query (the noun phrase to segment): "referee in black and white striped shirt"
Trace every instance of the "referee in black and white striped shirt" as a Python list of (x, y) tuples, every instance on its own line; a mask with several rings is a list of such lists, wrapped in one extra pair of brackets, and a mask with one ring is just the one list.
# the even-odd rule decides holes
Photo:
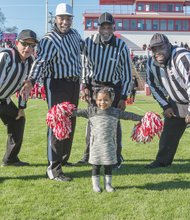
[[(45, 76), (44, 84), (46, 92), (48, 106), (49, 110), (54, 105), (67, 101), (71, 102), (77, 106), (79, 97), (79, 79), (81, 76), (81, 54), (84, 44), (80, 36), (76, 30), (71, 28), (73, 18), (72, 9), (70, 5), (63, 3), (57, 5), (56, 10), (55, 24), (51, 32), (47, 33), (39, 43), (39, 46), (37, 50), (37, 57), (34, 63), (28, 80), (23, 88), (23, 93), (29, 93), (32, 87), (32, 84), (43, 75)], [(48, 157), (49, 165), (47, 169), (47, 174), (50, 179), (57, 181), (70, 181), (71, 179), (62, 172), (62, 165), (68, 164), (68, 160), (70, 155), (76, 119), (75, 117), (71, 119), (72, 123), (72, 131), (70, 134), (70, 138), (61, 141), (57, 140), (50, 128), (48, 130)]]
[(164, 34), (157, 33), (153, 35), (153, 36), (150, 42), (150, 46), (152, 50), (153, 56), (148, 60), (147, 71), (147, 82), (149, 85), (153, 96), (163, 109), (165, 118), (164, 127), (159, 143), (159, 150), (156, 157), (156, 160), (149, 164), (144, 167), (149, 168), (165, 167), (171, 165), (177, 149), (180, 140), (185, 130), (187, 123), (190, 123), (190, 52), (184, 48), (179, 47), (171, 45), (168, 39)]
[(0, 117), (3, 122), (7, 127), (8, 138), (7, 143), (6, 152), (4, 156), (2, 166), (6, 166), (10, 165), (15, 166), (21, 166), (30, 165), (26, 162), (21, 161), (18, 157), (21, 147), (23, 138), (25, 122), (24, 109), (26, 106), (25, 102), (19, 95), (19, 99), (18, 108), (11, 99), (11, 96), (17, 92), (22, 86), (24, 80), (28, 77), (31, 66), (34, 60), (34, 56), (32, 56), (35, 47), (38, 42), (37, 40), (36, 33), (31, 30), (26, 29), (20, 32), (16, 41), (15, 47), (11, 48), (7, 48), (3, 49), (0, 53)]
[[(85, 40), (85, 44), (83, 68), (83, 73), (82, 77), (85, 94), (84, 93), (84, 98), (94, 104), (93, 96), (93, 92), (97, 87), (101, 87), (108, 86), (114, 88), (115, 93), (115, 97), (114, 101), (112, 105), (119, 108), (123, 110), (125, 109), (125, 101), (127, 97), (128, 93), (129, 86), (131, 81), (131, 64), (129, 52), (128, 48), (126, 44), (123, 40), (118, 38), (114, 36), (114, 18), (110, 13), (106, 12), (100, 16), (98, 21), (99, 25), (98, 33), (89, 37)], [(117, 166), (120, 167), (121, 161), (121, 148), (122, 150), (121, 141), (121, 132), (120, 121), (118, 125), (117, 136), (117, 156), (118, 162)], [(79, 163), (85, 162), (88, 160), (89, 150), (90, 126), (88, 126), (87, 137), (86, 135), (87, 143), (87, 148), (84, 155), (82, 159)], [(90, 99), (87, 98), (89, 94)]]

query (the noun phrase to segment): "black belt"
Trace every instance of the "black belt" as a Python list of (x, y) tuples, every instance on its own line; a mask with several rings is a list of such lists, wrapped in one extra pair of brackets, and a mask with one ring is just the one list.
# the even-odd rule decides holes
[(106, 86), (114, 88), (119, 87), (121, 87), (121, 82), (119, 82), (115, 84), (111, 82), (101, 82), (94, 80), (92, 80), (92, 85), (95, 86)]
[(68, 82), (78, 82), (79, 81), (79, 77), (65, 77), (64, 80)]

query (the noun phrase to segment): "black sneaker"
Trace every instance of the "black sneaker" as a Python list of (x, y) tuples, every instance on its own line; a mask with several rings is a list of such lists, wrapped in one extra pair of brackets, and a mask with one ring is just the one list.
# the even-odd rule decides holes
[(69, 162), (65, 162), (67, 163), (63, 164), (63, 166), (70, 167), (74, 166), (76, 164)]
[(62, 182), (71, 181), (72, 179), (73, 178), (63, 175), (65, 174), (60, 174), (60, 175), (54, 178), (53, 180)]
[(120, 169), (121, 167), (121, 162), (117, 162), (119, 163), (113, 165), (113, 169)]
[(86, 159), (82, 159), (78, 161), (77, 164), (88, 164), (88, 160)]
[(150, 169), (158, 168), (163, 167), (167, 167), (167, 165), (162, 164), (159, 162), (155, 160), (155, 161), (152, 162), (152, 163), (145, 165), (145, 168)]
[(18, 162), (8, 163), (3, 162), (1, 165), (2, 167), (7, 166), (27, 166), (31, 165), (27, 162), (19, 161)]
[(120, 157), (121, 162), (124, 162), (125, 160), (123, 156), (121, 154)]

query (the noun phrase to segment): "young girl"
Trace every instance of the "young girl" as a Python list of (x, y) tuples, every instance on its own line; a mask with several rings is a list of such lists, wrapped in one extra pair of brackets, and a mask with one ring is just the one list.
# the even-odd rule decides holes
[(84, 117), (89, 119), (91, 128), (90, 147), (90, 152), (89, 163), (92, 164), (92, 180), (93, 190), (96, 192), (101, 192), (100, 183), (100, 169), (102, 164), (104, 167), (104, 187), (107, 192), (113, 192), (114, 190), (111, 184), (112, 180), (112, 166), (117, 163), (116, 152), (116, 146), (117, 142), (116, 139), (118, 119), (122, 119), (127, 120), (140, 121), (143, 116), (141, 116), (128, 112), (124, 112), (117, 108), (111, 107), (112, 102), (114, 98), (114, 95), (111, 88), (105, 87), (94, 93), (96, 103), (97, 107), (90, 107), (87, 109), (74, 111), (73, 116), (79, 116)]

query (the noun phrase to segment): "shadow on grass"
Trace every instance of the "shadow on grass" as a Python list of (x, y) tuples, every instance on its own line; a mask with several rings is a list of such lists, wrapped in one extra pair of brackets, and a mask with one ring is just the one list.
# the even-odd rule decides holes
[(2, 183), (6, 180), (24, 180), (28, 181), (32, 180), (36, 180), (44, 178), (46, 178), (46, 175), (27, 175), (25, 176), (12, 176), (12, 177), (10, 176), (0, 177), (0, 183)]
[[(190, 163), (176, 164), (175, 163), (168, 167), (164, 167), (152, 169), (148, 169), (144, 168), (145, 164), (133, 164), (129, 163), (128, 165), (125, 161), (125, 163), (123, 163), (120, 169), (113, 169), (113, 174), (114, 176), (129, 175), (136, 175), (141, 174), (139, 175), (146, 174), (169, 174), (186, 173), (190, 173)], [(81, 166), (82, 165), (78, 166), (75, 166), (70, 168), (64, 167), (63, 166), (63, 171), (66, 175), (70, 176), (75, 179), (80, 178), (90, 178), (91, 176), (91, 172), (92, 168), (91, 165), (87, 165)], [(0, 177), (0, 183), (4, 182), (6, 180), (27, 180), (25, 181), (32, 180), (36, 180), (44, 178), (45, 179), (47, 178), (46, 174), (42, 175), (35, 175), (15, 176), (11, 177), (11, 176)], [(101, 175), (103, 175), (104, 171), (103, 166), (101, 169)], [(174, 160), (177, 161), (190, 161), (188, 160)], [(39, 164), (39, 166), (44, 166), (44, 164)], [(140, 160), (135, 160), (136, 161), (140, 162), (138, 161)], [(31, 166), (35, 166), (37, 165), (33, 165)], [(133, 160), (129, 160), (132, 161), (134, 161)], [(190, 187), (190, 182), (189, 185)]]
[(150, 190), (156, 190), (160, 191), (165, 190), (182, 189), (189, 189), (190, 187), (190, 183), (189, 181), (185, 181), (176, 180), (172, 181), (169, 181), (156, 183), (152, 184), (154, 183), (149, 183), (144, 186), (140, 187), (138, 187), (138, 188)]
[[(171, 166), (152, 169), (146, 169), (144, 166), (146, 165), (141, 163), (140, 164), (134, 163), (136, 164), (127, 164), (126, 162), (124, 163), (123, 163), (120, 169), (113, 169), (113, 175), (129, 175), (148, 174), (167, 174), (186, 173), (190, 173), (190, 163), (175, 164), (175, 163)], [(72, 172), (72, 168), (68, 170), (70, 172), (67, 172), (67, 168), (63, 168), (63, 171), (67, 173), (66, 174), (70, 175), (74, 178), (83, 178), (88, 177), (88, 179), (91, 175), (91, 169), (92, 171), (91, 165), (84, 165), (79, 167), (79, 170), (77, 170), (77, 166), (75, 167), (75, 171)], [(103, 175), (104, 171), (103, 167), (101, 167), (101, 175)], [(190, 161), (188, 160), (182, 160), (183, 162), (186, 161)]]
[(156, 183), (150, 183), (146, 184), (143, 186), (118, 186), (117, 189), (123, 190), (133, 188), (150, 190), (159, 191), (167, 190), (180, 189), (190, 189), (190, 182), (188, 181), (175, 180), (173, 181), (168, 181)]
[[(153, 161), (152, 159), (128, 159), (123, 161), (128, 162), (148, 162), (149, 163)], [(190, 164), (190, 159), (176, 159), (175, 158), (174, 163), (177, 162), (189, 162)]]
[(113, 171), (113, 175), (117, 175), (136, 174), (160, 174), (175, 173), (173, 174), (180, 173), (190, 173), (190, 163), (176, 164), (175, 163), (168, 167), (163, 167), (151, 169), (144, 168), (145, 164), (122, 164), (121, 168), (119, 169), (114, 169)]
[(41, 164), (43, 163), (38, 163), (34, 164), (30, 164), (30, 167), (34, 166), (35, 167), (46, 166), (47, 168), (47, 163)]

